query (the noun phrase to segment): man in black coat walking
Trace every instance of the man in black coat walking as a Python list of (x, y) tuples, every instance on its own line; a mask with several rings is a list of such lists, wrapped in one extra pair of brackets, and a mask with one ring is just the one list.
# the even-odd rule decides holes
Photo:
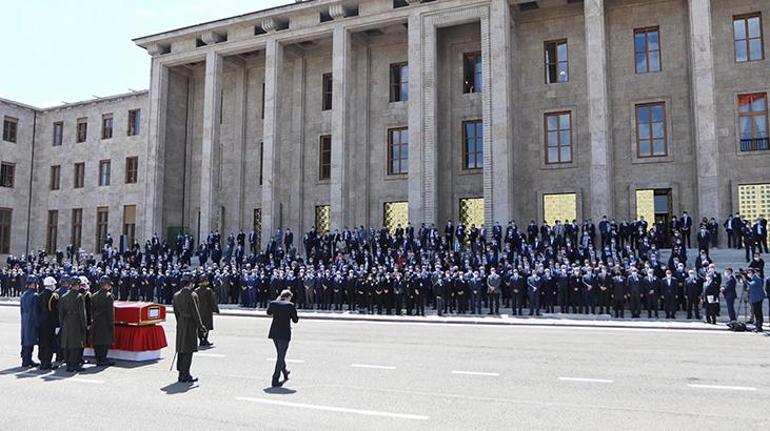
[[(286, 367), (285, 358), (291, 337), (291, 322), (298, 323), (298, 316), (295, 306), (291, 301), (292, 295), (291, 291), (287, 289), (282, 291), (277, 299), (270, 302), (267, 310), (267, 314), (273, 316), (268, 338), (273, 340), (277, 354), (276, 364), (272, 378), (272, 387), (280, 387), (288, 380), (290, 372)], [(284, 381), (279, 381), (280, 373), (283, 373)]]

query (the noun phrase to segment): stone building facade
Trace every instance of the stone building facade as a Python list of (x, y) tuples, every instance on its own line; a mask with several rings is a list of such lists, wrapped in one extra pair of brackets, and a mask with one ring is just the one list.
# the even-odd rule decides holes
[[(17, 184), (12, 193), (0, 188), (0, 207), (13, 208), (12, 253), (49, 246), (49, 211), (58, 210), (58, 246), (70, 242), (72, 208), (83, 208), (82, 245), (88, 252), (98, 247), (98, 208), (109, 208), (108, 230), (116, 237), (132, 224), (137, 240), (187, 231), (199, 239), (215, 228), (225, 232), (257, 229), (265, 242), (273, 230), (289, 227), (296, 231), (410, 223), (442, 226), (449, 219), (478, 223), (565, 219), (600, 219), (602, 215), (631, 220), (640, 215), (663, 221), (685, 210), (695, 217), (722, 217), (739, 209), (755, 217), (770, 207), (770, 155), (767, 132), (770, 67), (764, 45), (770, 3), (763, 0), (310, 0), (134, 39), (151, 57), (150, 91), (43, 110), (3, 101), (0, 108), (19, 118), (19, 143), (0, 145), (2, 158), (15, 160)], [(115, 133), (108, 143), (89, 133), (89, 142), (51, 147), (52, 123), (63, 120), (67, 138), (82, 116), (98, 125), (104, 113), (114, 114)], [(61, 163), (64, 179), (78, 160), (86, 161), (85, 188), (73, 191), (67, 177), (59, 191), (50, 191), (48, 175), (51, 165)], [(123, 175), (125, 157), (139, 157), (137, 183), (113, 181)], [(98, 161), (112, 159), (113, 183), (98, 187)], [(141, 109), (140, 134), (126, 137), (127, 111)], [(125, 206), (134, 206), (133, 224), (124, 222)], [(22, 141), (37, 135), (33, 153)]]

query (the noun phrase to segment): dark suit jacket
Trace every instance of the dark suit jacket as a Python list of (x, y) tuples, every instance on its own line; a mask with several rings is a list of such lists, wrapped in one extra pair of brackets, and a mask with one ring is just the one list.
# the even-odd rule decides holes
[(292, 302), (278, 300), (270, 301), (267, 311), (267, 314), (273, 316), (268, 338), (272, 339), (289, 340), (291, 339), (291, 327), (290, 320), (297, 324), (298, 320), (298, 316), (295, 306)]

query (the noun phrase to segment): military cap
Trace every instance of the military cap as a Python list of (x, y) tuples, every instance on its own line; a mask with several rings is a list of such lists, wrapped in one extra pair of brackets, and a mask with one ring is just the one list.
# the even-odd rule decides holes
[(187, 283), (192, 282), (194, 277), (193, 276), (190, 272), (184, 272), (182, 275), (181, 280), (183, 283)]
[(26, 284), (36, 284), (38, 281), (37, 277), (34, 275), (28, 275), (26, 279)]
[(81, 283), (81, 279), (77, 276), (70, 276), (69, 279), (69, 283), (72, 285), (80, 285)]
[(99, 279), (99, 284), (102, 285), (111, 283), (112, 281), (109, 276), (105, 275), (102, 275)]

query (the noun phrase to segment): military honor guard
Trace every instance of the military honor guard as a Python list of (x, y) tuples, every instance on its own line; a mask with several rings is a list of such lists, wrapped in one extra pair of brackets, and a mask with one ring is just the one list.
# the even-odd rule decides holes
[(71, 277), (69, 280), (69, 291), (61, 297), (59, 304), (59, 321), (61, 325), (60, 341), (67, 367), (65, 368), (69, 372), (78, 372), (83, 371), (81, 353), (86, 344), (87, 322), (85, 303), (83, 295), (79, 291), (81, 283), (79, 277)]
[(108, 351), (113, 344), (114, 330), (115, 326), (114, 319), (114, 310), (113, 306), (114, 298), (112, 292), (112, 282), (109, 276), (104, 275), (99, 278), (99, 284), (100, 288), (98, 292), (92, 296), (91, 301), (93, 325), (93, 343), (97, 366), (110, 366), (116, 364), (107, 358)]
[(21, 349), (22, 367), (27, 368), (35, 367), (39, 364), (34, 362), (32, 357), (34, 346), (38, 344), (38, 316), (37, 303), (38, 299), (37, 288), (37, 278), (34, 276), (28, 276), (25, 283), (26, 289), (20, 299), (21, 325)]
[(59, 326), (58, 315), (58, 303), (59, 295), (55, 290), (57, 285), (55, 278), (48, 276), (43, 281), (44, 289), (39, 293), (37, 303), (39, 351), (40, 369), (44, 370), (53, 369), (57, 369), (59, 366), (52, 363), (53, 353), (58, 350), (57, 343), (57, 330)]
[(208, 340), (209, 333), (214, 329), (213, 320), (213, 314), (215, 313), (219, 314), (218, 302), (216, 295), (210, 286), (208, 278), (204, 275), (199, 279), (197, 288), (195, 292), (197, 294), (198, 298), (200, 314), (203, 325), (206, 329), (206, 331), (200, 334), (199, 345), (201, 347), (210, 347), (214, 345)]
[(184, 287), (174, 294), (173, 301), (173, 308), (177, 324), (176, 333), (176, 343), (178, 382), (183, 383), (193, 383), (199, 380), (190, 374), (193, 353), (197, 351), (199, 337), (205, 337), (207, 330), (202, 321), (199, 306), (198, 296), (193, 290), (194, 279), (192, 273), (186, 272), (180, 277)]

